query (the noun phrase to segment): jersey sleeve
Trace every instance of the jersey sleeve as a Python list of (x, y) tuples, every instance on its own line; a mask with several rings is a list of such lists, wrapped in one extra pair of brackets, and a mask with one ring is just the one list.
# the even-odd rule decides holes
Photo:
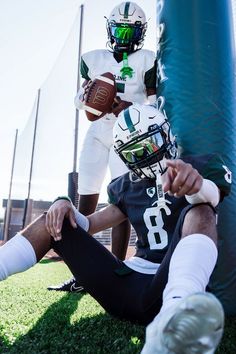
[(126, 185), (124, 176), (126, 176), (127, 175), (123, 175), (119, 177), (110, 182), (110, 183), (107, 188), (108, 198), (108, 202), (116, 206), (126, 215), (127, 215), (127, 213), (124, 201), (125, 189), (125, 185)]
[(153, 67), (146, 71), (144, 78), (144, 82), (146, 89), (152, 88), (156, 88), (156, 80), (157, 72), (156, 61), (155, 59)]
[(203, 178), (209, 179), (215, 183), (219, 189), (221, 193), (221, 200), (230, 193), (232, 181), (232, 174), (231, 172), (223, 160), (219, 155), (213, 155), (208, 161), (208, 162), (203, 169), (201, 175), (202, 173)]
[(82, 56), (80, 64), (80, 70), (82, 78), (84, 78), (84, 79), (89, 81), (90, 79), (89, 74), (88, 76), (89, 69), (84, 60)]

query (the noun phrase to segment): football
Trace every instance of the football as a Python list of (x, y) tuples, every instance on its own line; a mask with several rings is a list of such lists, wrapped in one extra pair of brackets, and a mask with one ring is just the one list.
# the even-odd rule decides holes
[(84, 107), (88, 120), (93, 121), (99, 119), (106, 114), (110, 112), (114, 99), (116, 95), (116, 85), (114, 77), (112, 73), (107, 72), (95, 78), (92, 82), (85, 96), (84, 103)]

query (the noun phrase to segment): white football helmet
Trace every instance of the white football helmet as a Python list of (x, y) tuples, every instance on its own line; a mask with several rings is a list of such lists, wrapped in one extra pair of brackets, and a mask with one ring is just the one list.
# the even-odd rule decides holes
[(107, 21), (108, 45), (114, 52), (126, 52), (128, 53), (133, 52), (139, 49), (143, 46), (143, 43), (147, 26), (146, 18), (145, 14), (141, 8), (137, 4), (133, 2), (123, 2), (114, 8), (111, 13)]
[(114, 148), (116, 152), (125, 163), (129, 169), (133, 171), (137, 175), (142, 178), (156, 178), (157, 174), (163, 174), (166, 169), (165, 159), (175, 159), (177, 156), (177, 144), (174, 137), (171, 132), (169, 123), (163, 113), (153, 106), (147, 105), (141, 105), (136, 103), (125, 110), (121, 112), (114, 126), (113, 130)]

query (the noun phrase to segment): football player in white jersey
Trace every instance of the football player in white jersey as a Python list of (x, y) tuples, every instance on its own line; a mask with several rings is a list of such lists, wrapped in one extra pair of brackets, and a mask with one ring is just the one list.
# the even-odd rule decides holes
[[(144, 12), (135, 2), (123, 2), (112, 10), (110, 15), (107, 19), (107, 32), (108, 36), (107, 49), (99, 49), (88, 52), (82, 55), (81, 64), (81, 75), (84, 80), (82, 87), (75, 98), (75, 104), (78, 109), (83, 109), (83, 99), (84, 87), (98, 76), (106, 72), (112, 72), (115, 78), (117, 87), (117, 94), (116, 103), (113, 108), (113, 112), (92, 123), (88, 130), (84, 140), (80, 156), (79, 169), (79, 181), (78, 185), (79, 201), (79, 211), (85, 215), (89, 215), (95, 211), (97, 204), (102, 183), (105, 177), (108, 165), (111, 173), (111, 179), (118, 177), (127, 171), (125, 164), (117, 157), (112, 147), (113, 140), (112, 133), (113, 126), (120, 111), (132, 104), (132, 102), (145, 103), (154, 103), (156, 99), (156, 57), (154, 52), (142, 48), (147, 27), (147, 20)], [(127, 251), (130, 233), (130, 225), (128, 221), (125, 221), (112, 229), (112, 251), (119, 259), (124, 259)], [(47, 287), (50, 290), (77, 291), (81, 291), (81, 285), (72, 278), (64, 283), (54, 286)]]

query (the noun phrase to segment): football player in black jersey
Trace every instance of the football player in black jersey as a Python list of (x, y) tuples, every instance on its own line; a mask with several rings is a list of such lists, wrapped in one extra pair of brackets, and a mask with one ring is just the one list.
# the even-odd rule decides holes
[[(86, 217), (77, 211), (66, 197), (59, 197), (47, 212), (0, 248), (0, 280), (6, 279), (10, 275), (27, 269), (41, 259), (50, 248), (54, 248), (67, 264), (75, 277), (79, 277), (89, 293), (111, 314), (119, 318), (148, 325), (145, 344), (142, 353), (214, 353), (223, 333), (224, 314), (221, 304), (213, 295), (205, 291), (217, 259), (217, 205), (229, 193), (231, 181), (230, 172), (220, 157), (213, 154), (178, 159), (176, 143), (165, 115), (155, 107), (134, 104), (120, 114), (114, 128), (114, 146), (117, 153), (129, 168), (129, 172), (110, 183), (108, 189), (110, 204), (105, 208)], [(136, 254), (126, 261), (119, 260), (90, 235), (118, 224), (128, 218), (137, 233)]]

